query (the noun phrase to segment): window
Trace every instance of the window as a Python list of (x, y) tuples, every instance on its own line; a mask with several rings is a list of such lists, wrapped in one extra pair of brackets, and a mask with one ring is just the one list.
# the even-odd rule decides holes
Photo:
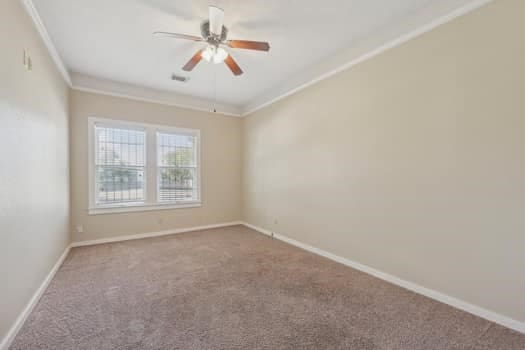
[(196, 136), (170, 132), (157, 132), (158, 168), (158, 187), (159, 201), (163, 202), (168, 201), (193, 201), (198, 199), (197, 173), (196, 156)]
[(97, 206), (114, 204), (135, 203), (144, 203), (145, 197), (144, 179), (145, 169), (145, 139), (146, 135), (144, 130), (137, 130), (96, 125), (95, 128), (96, 145), (95, 172), (95, 201)]
[(89, 118), (89, 129), (90, 150), (89, 159), (89, 177), (90, 191), (89, 214), (98, 214), (116, 212), (137, 211), (200, 206), (200, 157), (199, 142), (200, 134), (198, 130), (184, 129), (95, 118)]

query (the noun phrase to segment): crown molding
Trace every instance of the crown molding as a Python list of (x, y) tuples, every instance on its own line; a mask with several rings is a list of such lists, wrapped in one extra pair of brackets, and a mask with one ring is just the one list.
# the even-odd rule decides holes
[(217, 114), (239, 117), (241, 116), (241, 109), (239, 106), (214, 102), (204, 99), (182, 94), (138, 86), (95, 77), (79, 73), (72, 73), (72, 89), (82, 91), (148, 102), (179, 107), (188, 109), (213, 113), (214, 108)]
[(212, 112), (213, 114), (214, 109), (220, 114), (237, 117), (241, 117), (241, 107), (234, 105), (217, 103), (204, 99), (171, 92), (132, 85), (94, 77), (76, 73), (70, 73), (61, 58), (32, 0), (20, 0), (32, 20), (48, 51), (57, 68), (66, 82), (72, 89), (89, 92), (125, 98), (166, 105), (201, 111)]
[(71, 78), (67, 68), (63, 62), (45, 27), (43, 22), (32, 0), (21, 0), (22, 3), (26, 11), (30, 16), (48, 51), (57, 68), (68, 85), (71, 86), (72, 84)]
[(461, 16), (465, 15), (493, 1), (494, 0), (462, 0), (459, 5), (457, 0), (445, 0), (414, 14), (410, 17), (394, 26), (389, 26), (371, 37), (312, 67), (296, 75), (283, 84), (273, 87), (244, 106), (242, 112), (242, 116), (247, 116), (259, 110), (283, 99), (365, 61), (426, 33)]
[(76, 73), (70, 74), (59, 55), (34, 5), (32, 0), (20, 0), (25, 7), (58, 69), (69, 86), (76, 90), (126, 98), (202, 111), (211, 112), (216, 109), (218, 113), (229, 116), (244, 117), (350, 68), (426, 33), (461, 16), (465, 15), (495, 0), (443, 0), (436, 4), (416, 13), (394, 26), (389, 26), (334, 56), (297, 74), (283, 84), (273, 87), (243, 106), (217, 103), (206, 99), (123, 83)]

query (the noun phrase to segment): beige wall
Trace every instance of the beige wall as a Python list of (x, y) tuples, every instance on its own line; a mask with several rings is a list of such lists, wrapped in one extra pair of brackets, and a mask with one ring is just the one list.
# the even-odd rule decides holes
[(478, 10), (253, 114), (243, 121), (243, 214), (245, 221), (505, 315), (525, 322), (525, 43), (524, 0), (498, 0)]
[[(240, 220), (241, 215), (240, 202), (241, 150), (241, 119), (203, 112), (103, 95), (72, 91), (70, 100), (71, 122), (71, 185), (73, 190), (72, 201), (72, 221), (73, 241), (92, 240), (117, 236), (151, 232), (228, 222)], [(88, 117), (96, 117), (125, 120), (201, 130), (202, 207), (196, 208), (164, 210), (116, 214), (88, 215)], [(77, 225), (83, 225), (84, 233), (76, 233)]]
[[(61, 77), (20, 1), (0, 1), (0, 223), (0, 342), (65, 249), (69, 243), (69, 179), (68, 156), (68, 88)], [(28, 49), (33, 61), (33, 71), (26, 72), (22, 62), (24, 48)]]
[[(525, 101), (524, 30), (521, 14), (525, 12), (523, 0), (497, 0), (492, 4), (273, 105), (242, 120), (236, 118), (72, 90), (68, 104), (68, 90), (19, 1), (0, 1), (0, 120), (0, 196), (0, 339), (4, 336), (68, 244), (70, 230), (77, 241), (235, 221), (242, 217), (248, 222), (525, 322), (525, 253), (525, 142)], [(121, 214), (88, 215), (87, 118), (93, 116), (201, 129), (203, 207)], [(21, 61), (23, 47), (28, 49), (33, 59), (33, 72), (26, 72)], [(71, 224), (69, 220), (69, 173), (71, 178)], [(68, 161), (68, 135), (71, 140), (71, 172)], [(76, 225), (84, 226), (84, 234), (73, 232)]]

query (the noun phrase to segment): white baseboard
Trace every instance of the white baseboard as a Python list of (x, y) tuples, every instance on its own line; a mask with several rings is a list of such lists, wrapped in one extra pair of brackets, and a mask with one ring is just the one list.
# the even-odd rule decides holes
[(243, 223), (240, 221), (234, 221), (230, 222), (222, 223), (200, 226), (191, 227), (187, 228), (175, 229), (153, 232), (137, 234), (129, 235), (117, 236), (113, 237), (94, 240), (90, 240), (74, 242), (71, 245), (71, 247), (76, 247), (94, 245), (115, 242), (155, 237), (174, 234), (178, 234), (188, 232), (210, 229), (218, 228), (237, 225), (241, 225)]
[(282, 235), (244, 222), (243, 225), (266, 235), (272, 236), (273, 232), (273, 237), (292, 245), (313, 253), (327, 258), (391, 283), (459, 309), (516, 331), (525, 334), (525, 323), (483, 308), (453, 297), (402, 279), (365, 265), (336, 255)]
[(268, 230), (240, 221), (170, 230), (140, 234), (114, 237), (105, 239), (87, 241), (75, 242), (66, 248), (63, 253), (32, 297), (4, 338), (0, 343), (0, 350), (7, 350), (11, 343), (42, 295), (67, 256), (71, 247), (75, 247), (114, 242), (189, 232), (208, 229), (239, 225), (241, 224), (266, 235), (272, 236), (287, 243), (361, 271), (391, 283), (436, 300), (514, 330), (525, 334), (525, 323), (513, 319), (483, 308), (436, 291), (399, 278), (370, 267), (336, 255)]
[(0, 350), (7, 350), (14, 339), (16, 335), (35, 306), (58, 270), (72, 247), (76, 247), (92, 245), (130, 240), (174, 234), (231, 226), (244, 224), (240, 221), (229, 222), (209, 225), (178, 229), (169, 230), (132, 235), (120, 236), (103, 239), (75, 242), (68, 246), (63, 253), (32, 297), (4, 338), (0, 343)]
[(7, 350), (14, 339), (22, 326), (36, 305), (65, 259), (70, 251), (71, 246), (69, 244), (66, 248), (60, 257), (46, 277), (42, 283), (33, 295), (26, 306), (20, 314), (4, 338), (0, 343), (0, 350)]

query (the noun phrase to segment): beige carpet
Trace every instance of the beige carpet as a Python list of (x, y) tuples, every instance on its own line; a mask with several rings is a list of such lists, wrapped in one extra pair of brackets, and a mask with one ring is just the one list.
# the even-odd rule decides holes
[(525, 349), (525, 336), (369, 276), (352, 269), (270, 238), (240, 226), (73, 249), (12, 345), (12, 349), (288, 349)]

